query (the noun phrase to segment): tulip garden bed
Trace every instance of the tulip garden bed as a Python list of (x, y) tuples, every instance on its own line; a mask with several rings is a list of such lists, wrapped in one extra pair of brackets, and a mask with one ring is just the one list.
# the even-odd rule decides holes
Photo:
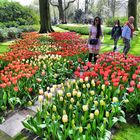
[[(86, 45), (86, 40), (80, 38), (80, 36), (72, 32), (58, 33), (50, 33), (49, 36), (42, 36), (36, 33), (27, 33), (23, 35), (21, 40), (20, 40), (10, 46), (10, 51), (0, 56), (1, 69), (0, 74), (0, 109), (1, 115), (7, 112), (8, 108), (14, 110), (17, 106), (24, 107), (31, 105), (38, 99), (40, 106), (35, 116), (28, 116), (26, 120), (23, 123), (26, 129), (42, 138), (53, 139), (95, 139), (109, 139), (111, 135), (110, 131), (113, 126), (121, 122), (126, 123), (125, 113), (131, 105), (130, 103), (134, 97), (140, 98), (140, 57), (129, 54), (127, 59), (120, 53), (116, 53), (110, 52), (101, 54), (98, 58), (97, 65), (87, 61), (88, 55)], [(139, 105), (138, 101), (135, 107)]]

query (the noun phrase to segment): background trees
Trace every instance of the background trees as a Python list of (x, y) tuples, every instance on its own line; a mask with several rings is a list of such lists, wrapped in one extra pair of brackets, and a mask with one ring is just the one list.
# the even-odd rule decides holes
[(60, 23), (63, 23), (61, 24), (66, 23), (67, 23), (66, 16), (66, 11), (69, 7), (71, 3), (75, 2), (77, 0), (72, 0), (66, 1), (68, 0), (61, 1), (63, 0), (59, 0), (56, 2), (53, 1), (52, 3), (52, 0), (50, 0), (50, 2), (52, 6), (56, 6), (58, 8), (59, 14), (59, 19)]

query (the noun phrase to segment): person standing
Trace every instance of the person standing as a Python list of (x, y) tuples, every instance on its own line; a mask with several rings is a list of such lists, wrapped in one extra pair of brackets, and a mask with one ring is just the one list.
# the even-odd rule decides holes
[(125, 56), (127, 55), (128, 51), (129, 51), (131, 46), (130, 45), (130, 41), (133, 37), (134, 27), (133, 23), (134, 21), (134, 17), (132, 16), (130, 16), (128, 22), (124, 25), (122, 33), (123, 43), (124, 41), (124, 47), (123, 52)]
[(120, 25), (120, 21), (118, 20), (116, 20), (111, 32), (111, 39), (115, 40), (114, 41), (114, 46), (113, 51), (114, 53), (117, 49), (117, 45), (118, 41), (121, 36), (122, 32), (122, 29)]
[[(88, 44), (89, 54), (88, 61), (91, 62), (92, 60), (93, 55), (94, 57), (94, 62), (95, 64), (97, 60), (97, 56), (99, 53), (101, 44), (100, 37), (102, 36), (101, 21), (100, 17), (96, 16), (98, 17), (95, 17), (93, 23), (90, 28), (89, 35)], [(91, 40), (91, 39), (95, 39), (98, 41), (95, 43), (91, 43), (90, 39)]]

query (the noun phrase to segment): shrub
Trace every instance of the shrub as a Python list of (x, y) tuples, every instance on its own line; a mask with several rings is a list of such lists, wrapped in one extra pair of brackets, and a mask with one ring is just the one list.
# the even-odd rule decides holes
[(27, 7), (23, 6), (16, 2), (3, 2), (5, 3), (0, 3), (0, 22), (4, 22), (6, 25), (6, 27), (16, 27), (20, 25), (24, 25), (28, 24), (30, 25), (37, 24), (39, 23), (39, 19), (38, 15), (35, 14), (33, 10), (32, 10)]
[(2, 42), (8, 38), (8, 34), (6, 29), (0, 29), (0, 42)]
[(22, 31), (17, 28), (13, 27), (12, 27), (8, 29), (8, 38), (10, 39), (14, 39), (20, 37), (21, 32)]
[(122, 27), (127, 20), (127, 17), (123, 17), (121, 18), (115, 17), (117, 18), (108, 18), (105, 22), (106, 26), (111, 27), (113, 26), (115, 21), (118, 19), (120, 20), (121, 25)]

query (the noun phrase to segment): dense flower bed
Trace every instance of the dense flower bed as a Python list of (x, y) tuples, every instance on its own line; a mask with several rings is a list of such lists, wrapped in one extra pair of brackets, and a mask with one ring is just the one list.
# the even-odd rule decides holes
[[(38, 92), (39, 88), (43, 88), (44, 89), (48, 86), (54, 84), (63, 82), (64, 80), (72, 75), (73, 70), (69, 69), (71, 65), (69, 63), (70, 58), (68, 54), (72, 54), (72, 60), (77, 60), (77, 53), (72, 53), (76, 50), (80, 56), (87, 51), (83, 44), (84, 40), (81, 40), (79, 36), (73, 33), (56, 33), (50, 34), (50, 37), (45, 37), (46, 43), (44, 44), (41, 40), (41, 36), (36, 33), (26, 33), (22, 35), (22, 39), (16, 41), (16, 43), (10, 46), (10, 51), (0, 56), (0, 109), (3, 111), (10, 107), (14, 109), (15, 106), (23, 105), (32, 104), (35, 96)], [(59, 50), (61, 54), (48, 54), (48, 52), (54, 52), (54, 48), (60, 48), (60, 44), (62, 46)], [(57, 35), (60, 36), (64, 39), (60, 40), (53, 37)], [(72, 46), (78, 48), (73, 51), (70, 51)], [(65, 46), (65, 50), (61, 48)], [(51, 37), (51, 40), (47, 39)], [(73, 41), (72, 38), (76, 38)], [(72, 44), (69, 46), (69, 42)], [(80, 44), (80, 40), (82, 41)], [(79, 48), (80, 52), (78, 52)], [(62, 57), (65, 56), (65, 58)]]
[[(37, 114), (33, 117), (29, 116), (23, 123), (25, 128), (36, 134), (42, 138), (53, 139), (106, 139), (110, 137), (110, 133), (109, 131), (116, 122), (125, 122), (125, 112), (122, 110), (127, 104), (131, 98), (140, 94), (140, 58), (129, 54), (127, 60), (122, 53), (106, 53), (98, 56), (97, 64), (93, 64), (87, 61), (87, 48), (84, 40), (74, 33), (70, 32), (64, 33), (53, 33), (48, 36), (40, 36), (36, 33), (28, 33), (23, 35), (23, 39), (10, 46), (10, 52), (6, 53), (0, 57), (0, 111), (4, 112), (9, 108), (14, 109), (15, 106), (23, 105), (24, 106), (28, 104), (31, 105), (37, 96), (40, 103)], [(71, 79), (73, 75), (75, 79)]]

